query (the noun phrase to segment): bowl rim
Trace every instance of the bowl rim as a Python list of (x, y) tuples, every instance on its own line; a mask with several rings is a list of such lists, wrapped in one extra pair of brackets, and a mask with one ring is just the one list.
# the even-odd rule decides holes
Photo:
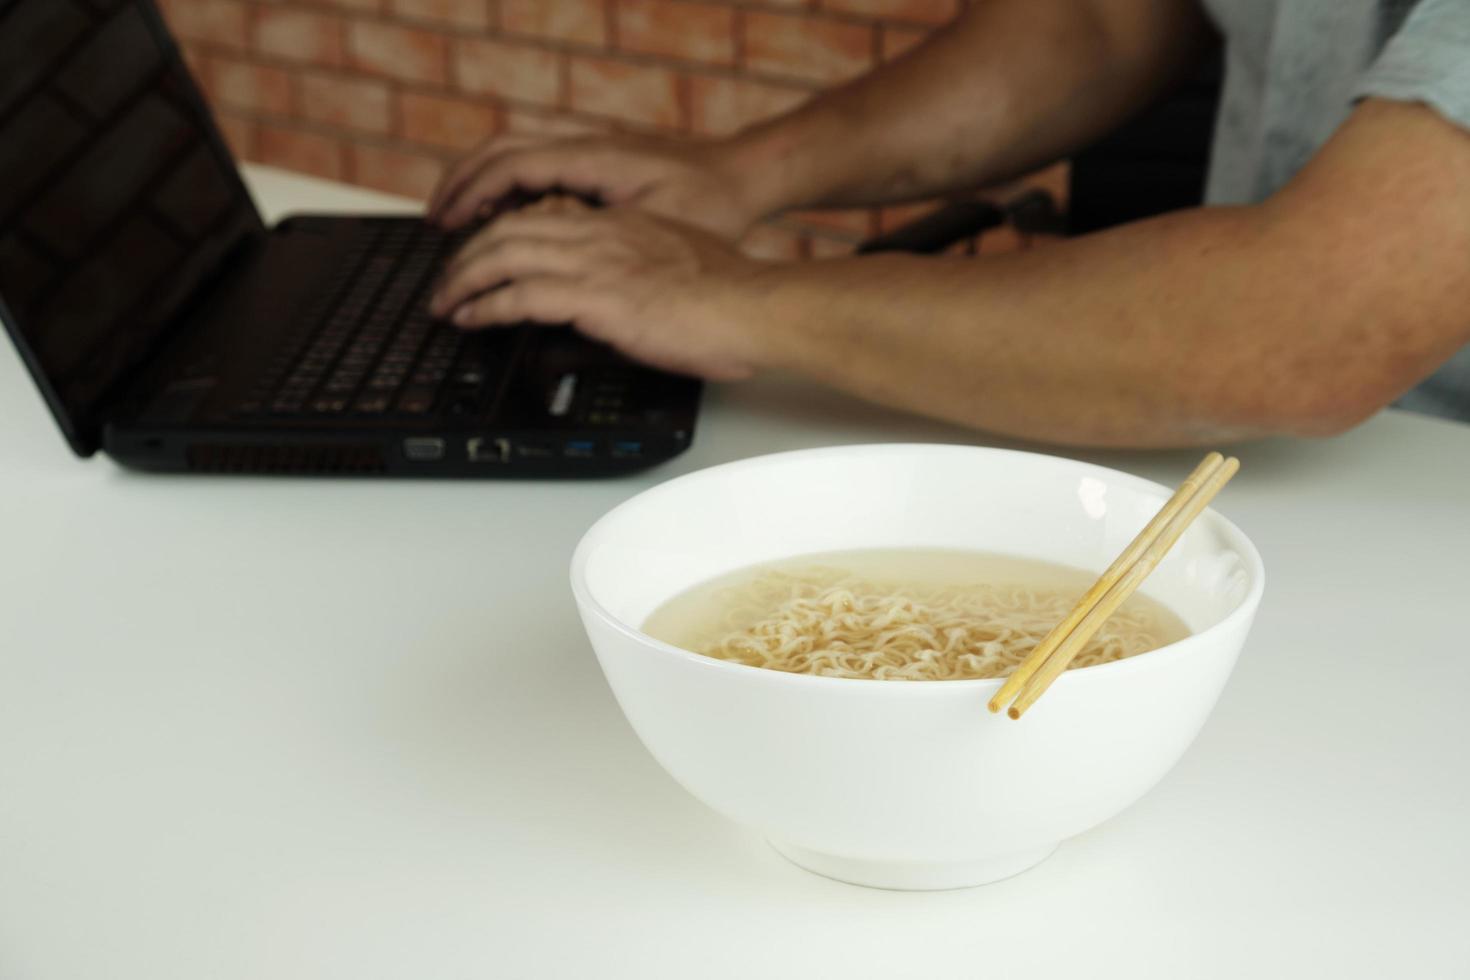
[[(736, 676), (761, 677), (772, 683), (832, 685), (886, 685), (885, 689), (913, 692), (910, 696), (938, 696), (943, 693), (1001, 687), (1004, 677), (918, 682), (904, 682), (795, 673), (730, 662), (689, 651), (653, 637), (615, 616), (593, 596), (586, 582), (586, 567), (596, 538), (627, 509), (693, 484), (717, 478), (729, 470), (768, 466), (800, 459), (920, 451), (927, 452), (1013, 456), (1049, 460), (1097, 473), (1158, 495), (1160, 505), (1175, 492), (1170, 488), (1125, 471), (1049, 453), (961, 444), (904, 442), (821, 447), (777, 452), (716, 464), (660, 482), (619, 503), (595, 521), (579, 539), (570, 563), (570, 585), (579, 608), (596, 616), (615, 631), (662, 656), (673, 657), (700, 668), (733, 672)], [(1263, 594), (1266, 577), (1263, 560), (1253, 541), (1236, 524), (1210, 506), (1198, 517), (1223, 533), (1246, 561), (1253, 580), (1249, 591), (1229, 614), (1214, 624), (1177, 641), (1136, 656), (1065, 671), (1053, 684), (1077, 685), (1091, 678), (1118, 676), (1131, 671), (1153, 669), (1148, 665), (1174, 661), (1208, 642), (1209, 635), (1253, 617)]]

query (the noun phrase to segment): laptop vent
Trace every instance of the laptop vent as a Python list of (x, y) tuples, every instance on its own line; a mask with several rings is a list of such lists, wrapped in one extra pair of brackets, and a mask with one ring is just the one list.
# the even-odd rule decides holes
[(370, 475), (384, 472), (386, 467), (382, 449), (374, 445), (342, 445), (300, 446), (229, 444), (194, 444), (185, 449), (188, 469), (196, 472), (254, 474), (311, 474)]

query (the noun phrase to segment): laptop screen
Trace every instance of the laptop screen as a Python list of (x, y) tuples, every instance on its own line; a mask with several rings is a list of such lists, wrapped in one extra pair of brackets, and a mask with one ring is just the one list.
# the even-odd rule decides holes
[(99, 402), (153, 345), (180, 309), (242, 238), (260, 230), (260, 221), (150, 0), (0, 0), (0, 311), (74, 447), (83, 453), (95, 448)]

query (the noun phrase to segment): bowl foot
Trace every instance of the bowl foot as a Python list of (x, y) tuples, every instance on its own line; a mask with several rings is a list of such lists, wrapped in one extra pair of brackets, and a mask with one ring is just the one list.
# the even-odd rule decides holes
[(1052, 854), (1058, 845), (1050, 844), (1039, 848), (978, 860), (951, 862), (913, 862), (854, 859), (820, 852), (771, 839), (770, 844), (777, 852), (802, 869), (842, 882), (868, 887), (896, 890), (942, 890), (978, 886), (1006, 879), (1034, 867)]

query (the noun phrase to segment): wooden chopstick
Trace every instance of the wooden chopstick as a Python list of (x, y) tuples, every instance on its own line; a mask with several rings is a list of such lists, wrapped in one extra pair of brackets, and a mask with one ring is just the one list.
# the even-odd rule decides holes
[[(1214, 452), (1202, 462), (1154, 518), (1060, 624), (1012, 675), (1012, 680), (1024, 670), (1024, 676), (1016, 685), (1006, 684), (1019, 694), (1006, 713), (1016, 720), (1041, 696), (1124, 601), (1137, 589), (1187, 529), (1239, 469), (1239, 460), (1232, 458), (1223, 460)], [(1004, 685), (989, 705), (993, 712), (1009, 698)]]
[(997, 712), (1016, 695), (1042, 664), (1155, 540), (1168, 522), (1178, 515), (1188, 501), (1225, 461), (1218, 451), (1208, 454), (1146, 526), (1139, 533), (1072, 609), (1068, 616), (1048, 633), (1042, 641), (1008, 678), (988, 705), (990, 712)]

